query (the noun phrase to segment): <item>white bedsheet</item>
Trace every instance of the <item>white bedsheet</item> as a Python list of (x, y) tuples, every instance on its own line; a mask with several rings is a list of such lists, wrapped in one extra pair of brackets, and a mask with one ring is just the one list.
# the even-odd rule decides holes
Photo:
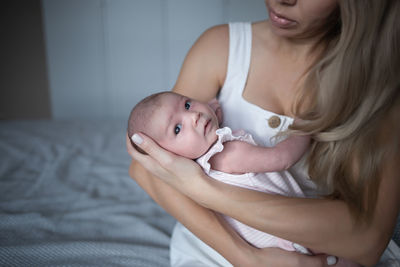
[(128, 170), (130, 158), (125, 149), (125, 121), (91, 122), (14, 121), (0, 123), (0, 266), (165, 266), (169, 266), (168, 252), (170, 236), (175, 221), (150, 199), (144, 191), (129, 177)]

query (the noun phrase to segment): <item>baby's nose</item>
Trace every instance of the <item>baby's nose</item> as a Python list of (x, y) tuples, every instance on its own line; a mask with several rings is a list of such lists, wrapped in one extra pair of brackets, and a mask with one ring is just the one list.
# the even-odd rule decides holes
[(197, 124), (198, 121), (201, 116), (201, 112), (193, 111), (191, 114), (192, 119), (194, 124)]

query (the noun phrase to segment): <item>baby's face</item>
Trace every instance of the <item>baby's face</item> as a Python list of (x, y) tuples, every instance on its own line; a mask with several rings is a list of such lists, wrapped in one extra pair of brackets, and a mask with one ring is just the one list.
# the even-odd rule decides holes
[(193, 159), (197, 158), (204, 154), (217, 139), (216, 131), (219, 127), (218, 120), (214, 112), (207, 103), (199, 102), (177, 94), (165, 94), (160, 102), (160, 106), (155, 110), (152, 116), (151, 127), (151, 133), (158, 133), (151, 136), (164, 148), (179, 155)]

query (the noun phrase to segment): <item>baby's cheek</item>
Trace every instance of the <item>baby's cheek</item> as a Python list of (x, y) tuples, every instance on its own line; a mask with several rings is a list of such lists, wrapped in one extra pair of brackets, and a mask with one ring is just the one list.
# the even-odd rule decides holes
[(191, 147), (192, 158), (195, 159), (200, 157), (206, 153), (208, 151), (209, 147), (207, 144), (203, 143), (198, 144), (194, 143), (193, 144)]
[(200, 150), (200, 148), (196, 142), (189, 141), (181, 143), (177, 149), (175, 149), (175, 153), (181, 156), (183, 156), (187, 158), (194, 159), (198, 158), (199, 153), (202, 153), (198, 150)]

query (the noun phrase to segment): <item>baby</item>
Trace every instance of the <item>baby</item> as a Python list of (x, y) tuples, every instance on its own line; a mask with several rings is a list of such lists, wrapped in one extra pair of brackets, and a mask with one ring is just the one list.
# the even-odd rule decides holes
[[(250, 134), (241, 131), (233, 133), (229, 127), (220, 128), (221, 117), (221, 110), (216, 100), (206, 103), (200, 102), (172, 92), (162, 92), (146, 97), (133, 108), (128, 121), (128, 133), (130, 137), (135, 133), (141, 132), (149, 136), (163, 148), (174, 153), (197, 161), (209, 176), (222, 182), (254, 190), (275, 194), (297, 197), (305, 197), (301, 189), (289, 172), (284, 171), (296, 163), (307, 150), (310, 140), (309, 136), (290, 136), (273, 147), (265, 147), (257, 146)], [(276, 247), (291, 251), (297, 251), (304, 254), (313, 254), (310, 250), (300, 245), (262, 232), (246, 225), (232, 218), (223, 215), (229, 224), (248, 242), (257, 248)], [(138, 151), (143, 152), (132, 142)]]

